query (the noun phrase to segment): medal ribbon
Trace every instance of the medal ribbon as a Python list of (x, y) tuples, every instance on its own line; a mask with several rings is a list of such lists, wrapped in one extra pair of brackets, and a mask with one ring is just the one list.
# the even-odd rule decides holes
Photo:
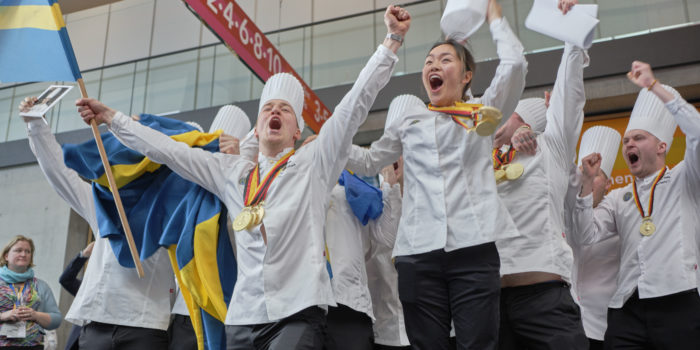
[(492, 154), (493, 162), (493, 166), (494, 170), (498, 170), (504, 165), (509, 164), (515, 156), (516, 151), (511, 144), (507, 152), (503, 152), (499, 149), (493, 149)]
[(276, 162), (272, 168), (260, 182), (259, 167), (257, 164), (246, 179), (245, 192), (245, 207), (256, 205), (263, 201), (265, 199), (268, 188), (272, 182), (285, 167), (290, 157), (294, 154), (295, 150), (291, 150)]
[(25, 288), (27, 283), (25, 282), (22, 286), (22, 288), (18, 291), (15, 290), (14, 283), (10, 283), (9, 285), (13, 292), (16, 296), (15, 304), (15, 308), (20, 307), (21, 305), (21, 299), (23, 295), (23, 292)]
[(644, 215), (644, 210), (641, 204), (637, 190), (636, 179), (637, 178), (633, 178), (633, 192), (636, 205), (643, 219), (651, 216), (653, 209), (653, 203), (655, 190), (656, 186), (665, 173), (668, 168), (664, 168), (657, 176), (653, 183), (650, 191), (649, 204), (649, 215), (647, 216)]
[(444, 107), (435, 107), (428, 103), (428, 108), (429, 110), (443, 113), (450, 114), (452, 119), (459, 125), (468, 130), (474, 129), (470, 127), (464, 122), (467, 120), (473, 120), (475, 126), (477, 121), (478, 115), (476, 112), (484, 105), (480, 104), (473, 104), (460, 102), (456, 102), (454, 106)]

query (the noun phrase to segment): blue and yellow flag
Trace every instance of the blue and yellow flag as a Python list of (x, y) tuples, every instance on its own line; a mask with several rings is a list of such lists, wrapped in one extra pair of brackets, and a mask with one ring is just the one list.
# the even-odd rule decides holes
[[(102, 138), (141, 259), (146, 259), (161, 247), (166, 247), (184, 298), (188, 306), (200, 347), (208, 349), (225, 349), (224, 322), (235, 282), (237, 269), (231, 242), (227, 230), (226, 209), (218, 198), (201, 187), (180, 177), (165, 166), (153, 162), (139, 153), (125, 147), (111, 133), (104, 133)], [(126, 267), (134, 267), (118, 214), (109, 189), (97, 148), (94, 140), (78, 145), (64, 145), (64, 158), (67, 165), (92, 182), (100, 235), (108, 238), (119, 263)], [(140, 122), (171, 137), (175, 140), (213, 152), (218, 152), (218, 138), (221, 132), (210, 134), (201, 133), (186, 123), (172, 119), (142, 114)]]
[(0, 0), (0, 68), (0, 82), (74, 81), (82, 77), (81, 76), (59, 5), (56, 0)]

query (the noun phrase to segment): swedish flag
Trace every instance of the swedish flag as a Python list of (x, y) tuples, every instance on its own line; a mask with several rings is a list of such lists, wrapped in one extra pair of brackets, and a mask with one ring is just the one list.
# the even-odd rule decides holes
[(59, 5), (56, 0), (0, 0), (0, 68), (0, 82), (69, 81), (77, 81), (81, 76), (60, 9)]
[[(172, 265), (188, 306), (200, 348), (215, 349), (225, 348), (224, 321), (236, 277), (236, 264), (226, 225), (226, 209), (218, 198), (199, 186), (180, 177), (165, 166), (153, 162), (139, 153), (125, 147), (111, 133), (104, 133), (102, 137), (120, 195), (142, 260), (148, 258), (160, 247), (167, 247)], [(108, 239), (120, 264), (127, 267), (134, 266), (102, 165), (94, 140), (78, 145), (64, 145), (64, 158), (67, 165), (92, 182), (100, 234)], [(172, 119), (142, 114), (140, 122), (171, 137), (175, 140), (213, 152), (218, 152), (218, 138), (221, 132), (210, 134), (201, 133), (186, 123)]]

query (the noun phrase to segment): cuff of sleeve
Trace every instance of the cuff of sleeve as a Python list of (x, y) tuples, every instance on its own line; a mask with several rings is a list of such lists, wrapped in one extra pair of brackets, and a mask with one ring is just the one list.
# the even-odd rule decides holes
[(585, 208), (592, 207), (593, 203), (593, 200), (592, 193), (589, 194), (581, 198), (579, 194), (577, 194), (576, 198), (577, 198), (576, 202), (576, 206), (579, 208)]
[(41, 133), (45, 133), (49, 132), (50, 134), (50, 128), (44, 119), (45, 118), (33, 118), (25, 124), (27, 124), (28, 135), (37, 135)]
[(118, 131), (126, 126), (126, 125), (130, 119), (130, 117), (126, 116), (126, 115), (119, 111), (117, 111), (111, 123), (108, 128), (109, 130), (114, 131)]
[(507, 24), (507, 22), (505, 19), (505, 17), (501, 17), (501, 18), (496, 19), (490, 23), (489, 27), (490, 27), (491, 32), (497, 31), (498, 29), (502, 28), (502, 27), (504, 23)]
[(680, 96), (676, 96), (674, 99), (665, 104), (666, 107), (672, 114), (676, 114), (682, 107), (683, 106), (682, 99)]
[(391, 50), (382, 44), (380, 44), (377, 49), (376, 54), (377, 54), (388, 57), (389, 58), (393, 61), (396, 62), (399, 60), (398, 56)]

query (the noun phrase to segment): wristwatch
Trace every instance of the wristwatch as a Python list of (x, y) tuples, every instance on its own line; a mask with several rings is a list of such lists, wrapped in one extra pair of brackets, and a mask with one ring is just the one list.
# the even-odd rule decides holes
[(394, 40), (400, 43), (403, 43), (403, 37), (397, 34), (392, 33), (388, 33), (386, 37), (386, 38)]

